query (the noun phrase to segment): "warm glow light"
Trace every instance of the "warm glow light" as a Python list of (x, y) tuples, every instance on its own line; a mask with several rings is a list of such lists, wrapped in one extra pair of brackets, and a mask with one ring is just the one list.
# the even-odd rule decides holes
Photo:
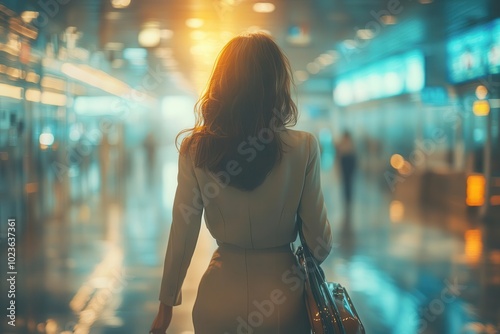
[(10, 85), (6, 84), (0, 83), (0, 96), (7, 97), (15, 99), (22, 99), (22, 88), (20, 87)]
[(477, 98), (480, 100), (485, 100), (488, 94), (488, 90), (485, 86), (481, 85), (479, 85), (476, 89), (475, 93)]
[(45, 76), (41, 81), (41, 86), (45, 88), (48, 88), (61, 91), (65, 91), (66, 87), (66, 85), (65, 81), (53, 77)]
[(355, 49), (357, 46), (357, 42), (355, 40), (351, 39), (348, 39), (343, 42), (344, 46), (348, 49)]
[(35, 83), (35, 84), (39, 82), (40, 78), (40, 77), (37, 73), (33, 72), (28, 72), (25, 79), (28, 82)]
[(317, 74), (320, 70), (320, 66), (316, 63), (312, 62), (308, 64), (307, 63), (306, 69), (312, 74)]
[(140, 45), (144, 47), (155, 47), (160, 43), (161, 39), (161, 33), (158, 22), (153, 22), (145, 25), (143, 29), (140, 32), (138, 36), (138, 40)]
[(25, 95), (26, 100), (32, 102), (40, 102), (41, 98), (41, 93), (39, 90), (33, 89), (27, 89)]
[(50, 319), (47, 319), (45, 327), (45, 332), (48, 334), (57, 334), (59, 328), (57, 323), (55, 320), (48, 318)]
[(26, 23), (31, 23), (33, 19), (37, 18), (39, 15), (39, 13), (35, 11), (25, 11), (21, 13), (21, 19)]
[(120, 9), (125, 8), (129, 6), (131, 2), (131, 0), (111, 0), (111, 3), (114, 8)]
[(477, 116), (485, 116), (489, 114), (490, 110), (490, 105), (488, 101), (486, 100), (478, 100), (473, 102), (473, 113)]
[(111, 76), (104, 72), (85, 65), (79, 65), (68, 63), (66, 63), (61, 66), (62, 73), (74, 79), (95, 87), (99, 88), (108, 93), (119, 96), (122, 96), (131, 94), (133, 90), (125, 83)]
[(403, 165), (398, 170), (398, 171), (401, 175), (406, 176), (410, 175), (413, 171), (413, 167), (408, 161), (404, 161)]
[(201, 40), (205, 38), (206, 38), (206, 33), (203, 31), (199, 30), (195, 30), (190, 33), (191, 40), (192, 39), (197, 40)]
[(429, 4), (433, 2), (433, 0), (420, 0), (418, 1), (422, 4)]
[(305, 71), (297, 70), (299, 71), (295, 71), (295, 77), (298, 81), (302, 82), (307, 80), (309, 77), (308, 73)]
[(393, 25), (397, 23), (397, 20), (395, 16), (391, 15), (385, 15), (381, 17), (382, 22), (386, 25)]
[(405, 162), (404, 158), (400, 155), (399, 154), (395, 154), (391, 156), (390, 163), (393, 168), (398, 170), (402, 168), (403, 167)]
[(186, 25), (190, 28), (196, 29), (201, 28), (204, 24), (204, 20), (199, 18), (190, 18), (186, 20)]
[(469, 206), (483, 206), (485, 199), (485, 186), (486, 184), (484, 175), (478, 174), (473, 175), (469, 175), (467, 179), (466, 200), (466, 204)]
[(361, 39), (362, 39), (366, 40), (371, 39), (374, 37), (374, 33), (372, 30), (368, 29), (359, 29), (358, 31), (357, 29), (356, 35)]
[(323, 53), (325, 54), (321, 54), (317, 59), (317, 60), (321, 65), (326, 66), (327, 66), (333, 63), (336, 59), (332, 54), (328, 53)]
[(253, 5), (253, 10), (258, 13), (270, 13), (274, 11), (275, 9), (275, 5), (272, 3), (262, 2), (258, 2)]
[(52, 133), (41, 133), (39, 137), (39, 143), (42, 145), (49, 146), (53, 144), (54, 142), (54, 137)]
[(465, 232), (465, 255), (468, 262), (472, 263), (476, 263), (480, 260), (482, 253), (483, 247), (481, 230), (477, 229), (472, 229)]
[(404, 204), (399, 201), (395, 200), (390, 203), (389, 213), (391, 221), (396, 223), (401, 221), (404, 216)]
[(43, 92), (41, 95), (41, 100), (40, 98), (41, 103), (49, 105), (60, 106), (66, 106), (67, 102), (67, 98), (66, 95), (58, 93), (50, 92)]
[(8, 67), (6, 73), (6, 74), (12, 78), (17, 79), (21, 78), (23, 71), (20, 70), (20, 69), (12, 67)]

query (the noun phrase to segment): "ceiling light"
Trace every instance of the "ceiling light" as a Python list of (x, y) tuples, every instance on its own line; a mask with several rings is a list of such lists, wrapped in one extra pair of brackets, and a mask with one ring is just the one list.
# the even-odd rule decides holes
[(32, 102), (40, 102), (41, 97), (41, 93), (39, 90), (31, 89), (27, 89), (25, 95), (26, 100)]
[(111, 3), (114, 8), (120, 9), (125, 8), (129, 6), (131, 2), (131, 0), (111, 0)]
[(391, 15), (385, 15), (381, 17), (382, 22), (386, 25), (393, 25), (397, 23), (397, 20), (395, 16)]
[(350, 39), (343, 41), (344, 46), (348, 49), (355, 49), (357, 46), (357, 42), (354, 40)]
[(153, 23), (146, 24), (139, 34), (138, 37), (139, 44), (144, 47), (155, 47), (159, 44), (161, 40), (162, 34), (159, 28), (159, 24), (157, 22)]
[(326, 66), (330, 65), (337, 59), (332, 54), (328, 53), (323, 53), (325, 54), (321, 54), (317, 59), (317, 60), (321, 65)]
[(309, 77), (309, 75), (306, 71), (300, 70), (296, 70), (294, 74), (296, 79), (300, 82), (306, 81)]
[[(45, 92), (41, 93), (41, 102), (44, 104), (58, 106), (66, 106), (67, 102), (67, 98), (65, 94), (56, 93), (46, 91), (48, 92)], [(52, 144), (45, 144), (49, 146)]]
[(39, 143), (42, 145), (51, 146), (54, 142), (54, 137), (52, 133), (41, 133), (39, 137)]
[(21, 98), (22, 100), (22, 88), (20, 87), (10, 85), (6, 84), (0, 83), (0, 96), (7, 97), (20, 100)]
[(39, 15), (39, 13), (35, 11), (23, 11), (21, 15), (22, 20), (26, 23), (31, 23), (33, 19), (36, 19)]
[(368, 29), (358, 29), (356, 33), (357, 37), (364, 40), (372, 39), (374, 37), (374, 33), (372, 30)]
[(197, 29), (203, 26), (204, 22), (204, 20), (199, 18), (191, 18), (186, 20), (186, 25), (190, 28)]
[(270, 13), (274, 11), (275, 9), (275, 5), (272, 3), (262, 2), (258, 2), (253, 5), (253, 10), (258, 13)]
[(308, 64), (307, 63), (306, 69), (312, 74), (317, 74), (320, 70), (320, 66), (316, 63), (312, 62)]
[(420, 0), (418, 1), (422, 4), (429, 4), (433, 2), (433, 0)]
[(481, 85), (479, 85), (476, 89), (475, 93), (476, 97), (480, 100), (485, 100), (488, 94), (488, 90), (485, 86)]

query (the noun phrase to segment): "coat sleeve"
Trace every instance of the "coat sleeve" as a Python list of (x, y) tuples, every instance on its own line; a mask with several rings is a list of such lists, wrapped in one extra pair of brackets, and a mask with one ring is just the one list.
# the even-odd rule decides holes
[(300, 202), (298, 210), (298, 214), (302, 221), (302, 231), (308, 247), (316, 259), (320, 262), (324, 261), (331, 251), (332, 245), (332, 237), (330, 224), (327, 217), (327, 213), (321, 188), (320, 171), (320, 160), (318, 143), (316, 139), (313, 135), (309, 134), (309, 156), (305, 174), (305, 179)]
[(181, 288), (194, 252), (200, 229), (203, 206), (200, 189), (195, 175), (194, 168), (189, 152), (179, 154), (177, 185), (173, 207), (173, 212), (172, 221), (164, 263), (163, 275), (161, 285), (159, 300), (165, 304), (171, 306), (179, 305), (182, 301)]

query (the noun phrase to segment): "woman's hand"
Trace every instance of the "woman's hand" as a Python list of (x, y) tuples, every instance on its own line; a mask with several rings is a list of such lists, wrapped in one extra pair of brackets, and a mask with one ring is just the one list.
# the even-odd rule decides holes
[(155, 319), (154, 320), (150, 330), (149, 333), (154, 334), (165, 334), (166, 331), (170, 324), (172, 317), (173, 306), (168, 306), (160, 302), (159, 309)]

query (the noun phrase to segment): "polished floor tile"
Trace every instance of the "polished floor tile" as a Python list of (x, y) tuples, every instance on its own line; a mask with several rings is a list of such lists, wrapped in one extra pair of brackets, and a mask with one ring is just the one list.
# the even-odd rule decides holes
[[(99, 185), (99, 169), (75, 176), (71, 182), (95, 190), (90, 196), (63, 209), (63, 215), (46, 217), (43, 221), (32, 222), (33, 242), (22, 245), (19, 261), (25, 264), (21, 273), (19, 302), (21, 307), (16, 328), (3, 327), (2, 333), (83, 333), (104, 334), (147, 333), (158, 306), (158, 293), (171, 216), (171, 208), (176, 182), (176, 152), (174, 148), (163, 148), (154, 169), (147, 170), (143, 151), (131, 151), (129, 174), (124, 180), (110, 179), (107, 186)], [(339, 181), (334, 171), (324, 171), (323, 188), (331, 222), (335, 233), (335, 247), (323, 266), (328, 278), (343, 284), (350, 293), (369, 334), (434, 334), (497, 333), (500, 316), (500, 252), (483, 248), (481, 228), (465, 217), (445, 215), (433, 211), (409, 207), (403, 202), (395, 202), (393, 193), (382, 190), (377, 182), (359, 178), (356, 184), (356, 200), (349, 215), (342, 209)], [(183, 289), (184, 303), (174, 309), (174, 318), (168, 333), (179, 334), (193, 333), (191, 311), (200, 279), (216, 246), (207, 229), (203, 228)], [(124, 182), (119, 187), (112, 182)]]

